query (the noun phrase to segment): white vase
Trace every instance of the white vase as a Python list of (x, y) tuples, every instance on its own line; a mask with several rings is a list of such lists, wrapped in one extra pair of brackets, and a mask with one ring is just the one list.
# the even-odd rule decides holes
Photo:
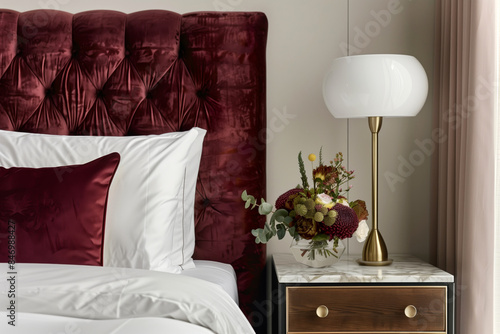
[(295, 258), (298, 262), (314, 268), (318, 268), (330, 266), (339, 261), (346, 248), (340, 239), (337, 243), (334, 240), (321, 242), (317, 242), (300, 238), (298, 239), (293, 239), (290, 249)]

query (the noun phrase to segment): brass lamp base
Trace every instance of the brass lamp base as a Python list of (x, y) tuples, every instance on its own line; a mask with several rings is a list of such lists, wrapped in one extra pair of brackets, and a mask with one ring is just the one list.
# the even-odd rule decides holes
[(383, 266), (390, 265), (393, 261), (392, 259), (388, 259), (388, 254), (386, 246), (382, 236), (378, 229), (373, 229), (370, 233), (365, 242), (363, 250), (362, 259), (357, 260), (358, 264), (362, 265), (373, 266)]

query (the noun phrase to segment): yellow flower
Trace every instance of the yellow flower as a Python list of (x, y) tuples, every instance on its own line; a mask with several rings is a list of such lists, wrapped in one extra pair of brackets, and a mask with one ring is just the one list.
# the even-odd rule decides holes
[(326, 176), (320, 172), (316, 173), (315, 172), (314, 177), (315, 179), (319, 179), (323, 181), (325, 180)]
[(346, 198), (340, 197), (342, 198), (338, 198), (336, 202), (336, 203), (341, 204), (345, 206), (351, 207), (349, 205), (349, 203)]
[(320, 165), (319, 167), (313, 170), (313, 176), (315, 180), (318, 179), (322, 179), (320, 180), (325, 181), (328, 177), (328, 182), (331, 181), (332, 178), (336, 178), (334, 174), (331, 166)]
[(308, 158), (311, 162), (316, 160), (316, 155), (314, 154), (309, 154)]

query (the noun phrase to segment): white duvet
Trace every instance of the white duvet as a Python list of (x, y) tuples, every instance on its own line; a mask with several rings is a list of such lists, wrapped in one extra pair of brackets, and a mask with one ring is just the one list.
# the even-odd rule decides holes
[[(16, 264), (16, 275), (10, 275), (6, 264), (2, 265), (4, 278), (0, 284), (0, 333), (95, 334), (116, 334), (197, 333), (224, 333), (233, 334), (255, 333), (237, 305), (228, 294), (215, 284), (191, 277), (167, 273), (144, 270), (86, 266), (34, 264)], [(12, 295), (13, 288), (8, 280), (11, 276), (15, 276), (15, 298)], [(15, 312), (7, 309), (14, 303)]]

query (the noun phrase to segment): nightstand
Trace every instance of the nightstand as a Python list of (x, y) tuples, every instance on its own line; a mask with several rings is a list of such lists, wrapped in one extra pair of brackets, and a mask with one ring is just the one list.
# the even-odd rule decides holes
[(394, 261), (390, 266), (376, 267), (360, 266), (355, 260), (360, 256), (344, 256), (338, 263), (326, 268), (311, 268), (296, 262), (291, 254), (273, 254), (273, 291), (272, 296), (275, 307), (273, 311), (273, 334), (344, 333), (421, 333), (434, 334), (441, 333), (454, 334), (454, 276), (412, 256), (400, 255), (391, 255)]

